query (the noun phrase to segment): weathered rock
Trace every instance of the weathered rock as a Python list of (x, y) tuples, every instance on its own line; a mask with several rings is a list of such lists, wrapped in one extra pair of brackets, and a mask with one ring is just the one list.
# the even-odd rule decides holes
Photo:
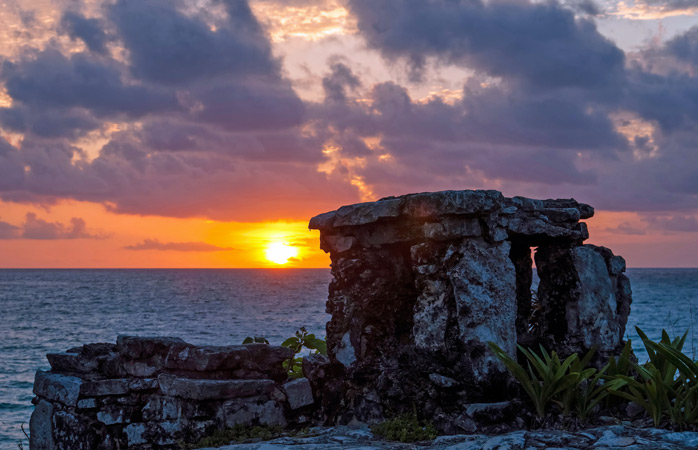
[(589, 245), (572, 247), (548, 245), (540, 247), (536, 253), (536, 264), (540, 278), (538, 293), (543, 320), (539, 323), (542, 340), (549, 348), (553, 348), (563, 354), (586, 351), (593, 347), (597, 349), (600, 358), (604, 359), (618, 351), (621, 346), (631, 300), (627, 278), (621, 273), (613, 273), (620, 264), (612, 262), (617, 259), (608, 249)]
[(129, 392), (129, 379), (109, 379), (107, 380), (103, 380), (83, 382), (83, 383), (80, 389), (80, 395), (83, 396), (93, 397), (108, 396), (123, 395)]
[(53, 370), (57, 371), (85, 373), (95, 372), (99, 366), (99, 362), (95, 357), (87, 356), (77, 353), (62, 352), (64, 353), (49, 353), (46, 356)]
[(158, 378), (159, 385), (163, 394), (174, 397), (197, 400), (226, 399), (241, 397), (248, 397), (263, 394), (269, 394), (273, 388), (274, 384), (273, 380), (215, 380), (183, 378), (171, 375), (161, 374)]
[(166, 357), (172, 346), (184, 346), (188, 345), (182, 339), (174, 337), (158, 337), (130, 336), (120, 335), (117, 339), (117, 348), (119, 353), (124, 357), (128, 359), (145, 359), (157, 355), (162, 357)]
[[(217, 347), (192, 345), (176, 338), (147, 338), (120, 336), (117, 344), (90, 344), (61, 353), (48, 355), (54, 367), (51, 372), (37, 371), (34, 389), (36, 407), (30, 422), (32, 448), (51, 450), (68, 449), (115, 450), (120, 449), (151, 450), (155, 448), (175, 448), (177, 441), (195, 442), (227, 424), (265, 425), (284, 426), (288, 423), (305, 426), (315, 424), (319, 416), (313, 407), (314, 395), (310, 381), (303, 379), (283, 385), (288, 377), (282, 363), (295, 354), (291, 349), (261, 344)], [(318, 392), (328, 361), (314, 354), (317, 364), (310, 371), (315, 377)]]
[(310, 383), (307, 378), (299, 378), (283, 385), (283, 390), (285, 391), (289, 405), (293, 409), (298, 409), (302, 407), (311, 405), (314, 403), (314, 399), (312, 389)]
[(54, 405), (46, 400), (40, 400), (31, 416), (30, 423), (30, 441), (29, 445), (32, 450), (54, 450), (53, 433), (53, 422), (52, 418), (54, 413)]
[[(311, 219), (309, 228), (320, 230), (320, 247), (331, 255), (333, 276), (326, 310), (333, 316), (327, 327), (328, 353), (333, 373), (324, 380), (322, 396), (332, 393), (333, 402), (322, 401), (324, 416), (340, 422), (356, 419), (370, 422), (382, 419), (386, 410), (401, 411), (413, 404), (425, 415), (434, 418), (441, 430), (466, 430), (472, 427), (455, 424), (473, 421), (462, 412), (462, 404), (503, 401), (512, 395), (507, 371), (486, 345), (493, 341), (513, 357), (517, 343), (531, 346), (542, 343), (563, 353), (598, 347), (603, 357), (621, 346), (631, 298), (623, 261), (607, 249), (581, 245), (589, 234), (582, 220), (593, 216), (593, 208), (571, 199), (534, 200), (521, 197), (506, 198), (498, 191), (446, 191), (385, 198), (376, 202), (345, 206)], [(531, 247), (537, 247), (536, 264), (541, 280), (539, 291), (540, 310), (533, 314)]]
[(198, 347), (190, 345), (188, 346), (181, 346), (171, 347), (166, 357), (164, 365), (166, 368), (196, 371), (213, 371), (239, 368), (245, 360), (249, 358), (249, 352), (246, 346), (208, 347), (210, 346)]
[(235, 399), (223, 403), (220, 413), (220, 418), (226, 427), (231, 427), (242, 424), (247, 425), (258, 423), (263, 425), (276, 426), (286, 426), (286, 420), (282, 409), (279, 404), (273, 401), (245, 402), (239, 399)]
[(58, 402), (67, 406), (76, 406), (80, 393), (83, 382), (80, 378), (43, 371), (37, 371), (35, 378), (33, 390), (34, 394), (45, 399)]

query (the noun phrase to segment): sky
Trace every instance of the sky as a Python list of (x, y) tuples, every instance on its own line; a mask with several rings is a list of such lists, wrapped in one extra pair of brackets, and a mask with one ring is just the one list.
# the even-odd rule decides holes
[(596, 216), (588, 221), (592, 243), (607, 246), (625, 257), (630, 267), (698, 267), (698, 0), (248, 0), (0, 0), (0, 267), (132, 267), (328, 267), (329, 259), (319, 248), (319, 235), (306, 229), (310, 217), (348, 204), (408, 193), (449, 189), (498, 189), (508, 196), (576, 199), (596, 207)]

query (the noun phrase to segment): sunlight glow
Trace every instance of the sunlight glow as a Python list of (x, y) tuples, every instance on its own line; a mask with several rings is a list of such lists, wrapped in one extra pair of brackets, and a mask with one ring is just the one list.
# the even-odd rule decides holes
[(266, 249), (266, 258), (271, 262), (282, 265), (288, 263), (290, 258), (296, 258), (299, 253), (299, 249), (284, 242), (275, 241), (277, 242), (271, 242)]

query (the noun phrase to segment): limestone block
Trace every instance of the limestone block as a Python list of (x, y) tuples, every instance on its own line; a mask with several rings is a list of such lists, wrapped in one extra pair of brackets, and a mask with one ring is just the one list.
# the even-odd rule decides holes
[(312, 389), (309, 380), (306, 378), (299, 378), (283, 385), (289, 405), (293, 410), (313, 404), (314, 400)]
[(172, 346), (177, 345), (187, 345), (182, 339), (174, 337), (160, 337), (130, 336), (120, 335), (117, 339), (117, 348), (119, 353), (124, 357), (130, 359), (143, 359), (152, 357), (154, 355), (166, 356)]
[(182, 378), (173, 375), (161, 374), (158, 378), (159, 385), (163, 394), (169, 396), (195, 400), (226, 399), (241, 397), (248, 397), (263, 394), (269, 394), (273, 388), (274, 384), (273, 380), (214, 380)]
[(134, 379), (130, 380), (128, 386), (131, 391), (139, 392), (140, 391), (154, 390), (160, 388), (158, 383), (157, 378), (146, 378), (144, 379)]
[(147, 402), (142, 409), (142, 416), (144, 421), (163, 421), (172, 420), (178, 418), (180, 415), (179, 403), (176, 398), (168, 396), (154, 395), (149, 397)]
[(129, 392), (129, 379), (106, 379), (108, 380), (88, 381), (83, 382), (80, 391), (80, 395), (84, 396), (93, 397), (107, 396), (124, 395)]
[(239, 368), (246, 359), (250, 358), (250, 353), (247, 347), (242, 345), (234, 346), (196, 346), (189, 345), (185, 346), (175, 346), (171, 347), (166, 357), (164, 364), (165, 368), (195, 371), (213, 371)]
[(53, 438), (53, 423), (52, 418), (55, 409), (52, 403), (41, 399), (34, 409), (30, 421), (30, 441), (29, 445), (32, 450), (53, 450), (56, 448)]
[(235, 399), (224, 402), (220, 410), (220, 418), (226, 427), (231, 427), (242, 424), (249, 425), (257, 422), (263, 425), (276, 426), (286, 426), (286, 421), (282, 406), (278, 403), (272, 400), (261, 402), (251, 402), (244, 399)]
[(79, 353), (73, 353), (64, 352), (60, 353), (49, 353), (46, 356), (51, 366), (54, 371), (65, 372), (89, 373), (96, 371), (99, 365), (99, 361), (93, 357), (83, 355)]
[(80, 394), (80, 390), (83, 382), (80, 378), (53, 373), (45, 371), (37, 371), (35, 377), (33, 393), (38, 396), (53, 401), (59, 402), (67, 406), (76, 406)]
[(505, 372), (503, 364), (485, 347), (487, 342), (494, 342), (514, 357), (517, 340), (516, 329), (516, 280), (515, 267), (509, 258), (510, 244), (506, 241), (491, 246), (481, 241), (466, 241), (457, 251), (462, 255), (457, 263), (448, 270), (448, 277), (454, 293), (459, 335), (462, 342), (473, 348), (470, 355), (472, 372), (475, 380), (485, 382), (492, 372)]

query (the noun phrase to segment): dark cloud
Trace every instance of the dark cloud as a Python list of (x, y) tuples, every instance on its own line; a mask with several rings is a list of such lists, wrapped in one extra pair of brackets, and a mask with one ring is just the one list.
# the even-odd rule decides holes
[[(668, 53), (680, 59), (688, 62), (692, 64), (698, 65), (698, 26), (695, 26), (684, 33), (676, 36), (668, 41), (665, 46)], [(694, 5), (698, 9), (698, 1), (697, 0)]]
[(162, 242), (157, 239), (145, 239), (143, 242), (133, 245), (123, 247), (130, 250), (151, 250), (168, 251), (191, 252), (208, 252), (227, 251), (236, 250), (231, 247), (222, 247), (202, 242)]
[(275, 130), (287, 128), (301, 124), (304, 119), (304, 105), (287, 82), (269, 85), (251, 82), (244, 84), (226, 83), (207, 85), (196, 89), (193, 94), (201, 106), (193, 115), (196, 120), (206, 123), (215, 124), (227, 130), (233, 131), (254, 130)]
[(102, 54), (106, 53), (107, 49), (106, 45), (109, 39), (104, 30), (105, 24), (102, 20), (94, 18), (87, 18), (76, 12), (69, 11), (64, 13), (61, 19), (60, 26), (72, 39), (78, 39), (83, 41), (90, 51)]
[(323, 78), (322, 83), (326, 99), (331, 101), (342, 102), (346, 101), (346, 89), (355, 89), (361, 86), (361, 81), (351, 70), (351, 69), (341, 62), (337, 62), (332, 64), (330, 68), (331, 73)]
[(140, 0), (120, 0), (110, 7), (109, 16), (117, 28), (122, 40), (130, 54), (131, 71), (137, 78), (160, 83), (176, 84), (202, 80), (222, 75), (229, 77), (264, 76), (278, 76), (279, 64), (272, 56), (269, 43), (260, 26), (246, 2), (237, 0), (227, 2), (228, 18), (213, 31), (210, 25), (194, 17), (187, 16), (176, 9), (177, 2), (162, 0), (144, 2)]
[(447, 62), (486, 72), (490, 75), (515, 79), (533, 88), (576, 87), (597, 88), (619, 83), (623, 76), (624, 54), (611, 42), (600, 34), (591, 20), (576, 19), (573, 13), (556, 2), (532, 3), (527, 1), (507, 2), (496, 1), (484, 2), (480, 0), (462, 1), (433, 0), (429, 1), (390, 0), (378, 2), (370, 0), (350, 0), (349, 5), (357, 18), (359, 29), (369, 45), (379, 50), (389, 58), (407, 58), (418, 74), (430, 56), (435, 56)]
[(45, 240), (74, 239), (96, 239), (103, 238), (103, 236), (88, 232), (85, 220), (77, 217), (72, 218), (69, 225), (58, 222), (51, 222), (41, 219), (34, 213), (27, 213), (24, 222), (21, 226), (17, 226), (4, 222), (0, 222), (0, 239), (22, 239)]
[(156, 88), (139, 85), (125, 84), (116, 63), (94, 58), (84, 53), (77, 53), (67, 57), (55, 49), (47, 49), (30, 58), (25, 59), (17, 63), (4, 62), (0, 76), (9, 94), (14, 100), (33, 108), (62, 108), (81, 107), (92, 111), (98, 115), (107, 115), (121, 113), (131, 117), (139, 117), (148, 113), (172, 110), (177, 108), (177, 100), (173, 94)]

